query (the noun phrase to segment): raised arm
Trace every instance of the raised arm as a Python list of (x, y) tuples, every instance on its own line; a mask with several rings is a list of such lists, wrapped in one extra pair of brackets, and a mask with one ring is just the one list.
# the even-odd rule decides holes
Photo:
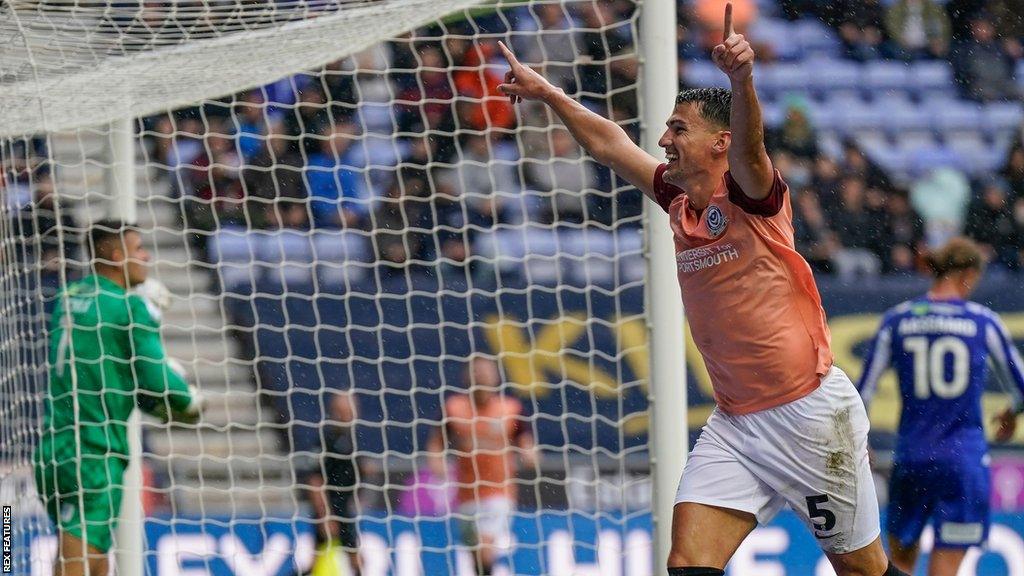
[(732, 6), (730, 2), (726, 5), (724, 35), (723, 42), (712, 50), (712, 60), (730, 79), (732, 94), (730, 117), (731, 142), (728, 152), (730, 174), (748, 197), (759, 200), (769, 196), (774, 179), (774, 172), (764, 144), (764, 133), (761, 108), (753, 85), (753, 66), (755, 55), (748, 41), (740, 34), (736, 34), (732, 26)]
[(498, 43), (511, 68), (505, 75), (505, 82), (497, 87), (501, 92), (508, 95), (513, 104), (523, 99), (540, 101), (546, 104), (562, 121), (578, 143), (584, 148), (589, 155), (641, 190), (648, 197), (654, 198), (653, 182), (659, 161), (634, 143), (619, 125), (591, 111), (565, 94), (563, 90), (553, 85), (537, 72), (519, 62), (515, 56), (504, 44)]

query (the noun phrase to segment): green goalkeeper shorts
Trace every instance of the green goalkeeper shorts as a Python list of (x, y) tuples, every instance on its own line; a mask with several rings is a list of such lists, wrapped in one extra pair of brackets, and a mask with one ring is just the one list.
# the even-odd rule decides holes
[(50, 518), (60, 531), (74, 535), (101, 552), (106, 553), (112, 546), (112, 538), (120, 510), (123, 490), (123, 480), (126, 462), (119, 458), (83, 454), (81, 466), (73, 462), (37, 464), (35, 468), (35, 481), (37, 490)]

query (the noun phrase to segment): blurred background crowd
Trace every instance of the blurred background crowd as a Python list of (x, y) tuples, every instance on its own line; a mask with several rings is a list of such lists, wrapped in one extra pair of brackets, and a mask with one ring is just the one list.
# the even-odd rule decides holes
[[(633, 230), (641, 225), (641, 194), (589, 160), (541, 105), (526, 103), (517, 111), (495, 91), (506, 69), (495, 43), (505, 37), (522, 59), (595, 111), (614, 119), (638, 137), (638, 64), (633, 35), (636, 6), (627, 0), (515, 7), (416, 31), (353, 57), (211, 103), (139, 121), (147, 163), (181, 200), (181, 221), (199, 258), (210, 259), (209, 240), (224, 229), (339, 229), (363, 232), (372, 259), (411, 266), (464, 261), (476, 254), (479, 234), (506, 226), (554, 230)], [(734, 0), (736, 27), (754, 40), (760, 62), (755, 73), (765, 111), (768, 150), (791, 187), (798, 247), (818, 273), (852, 278), (919, 270), (922, 251), (962, 232), (984, 244), (998, 270), (1017, 272), (1024, 257), (1024, 147), (1021, 143), (1020, 67), (1024, 61), (1024, 2), (1016, 0), (862, 0), (824, 3), (805, 0)], [(26, 234), (35, 227), (45, 246), (58, 246), (45, 142), (28, 140), (4, 154), (8, 207), (17, 211)], [(723, 85), (725, 78), (707, 60), (719, 35), (724, 0), (680, 1), (679, 46), (681, 87)], [(471, 34), (493, 32), (493, 40), (470, 42)]]

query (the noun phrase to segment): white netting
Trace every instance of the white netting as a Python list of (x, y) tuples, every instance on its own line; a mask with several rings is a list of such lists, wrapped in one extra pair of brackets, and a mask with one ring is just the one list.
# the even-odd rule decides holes
[[(631, 2), (508, 2), (461, 12), (341, 59), (312, 40), (356, 22), (364, 9), (379, 34), (390, 36), (427, 17), (377, 12), (381, 5), (426, 6), (436, 15), (468, 3), (310, 2), (245, 3), (215, 26), (195, 29), (195, 47), (161, 46), (171, 36), (147, 28), (141, 39), (99, 17), (92, 20), (97, 41), (117, 36), (115, 56), (77, 49), (34, 54), (41, 80), (63, 86), (42, 96), (74, 102), (67, 122), (91, 125), (113, 116), (88, 107), (110, 94), (75, 82), (121, 62), (168, 67), (151, 86), (167, 93), (155, 104), (141, 91), (127, 100), (148, 116), (137, 121), (139, 222), (152, 258), (151, 275), (170, 289), (161, 327), (168, 355), (182, 362), (210, 405), (198, 427), (145, 423), (147, 565), (154, 575), (189, 569), (225, 574), (256, 570), (278, 575), (311, 569), (315, 531), (329, 513), (313, 487), (343, 482), (325, 452), (353, 453), (358, 464), (356, 488), (344, 514), (357, 514), (365, 574), (469, 574), (475, 544), (462, 538), (467, 492), (484, 500), (494, 479), (468, 485), (458, 474), (460, 452), (510, 453), (509, 485), (517, 498), (509, 543), (494, 573), (651, 573), (646, 411), (646, 319), (643, 313), (642, 195), (588, 160), (542, 105), (526, 104), (517, 112), (494, 89), (506, 69), (495, 47), (500, 39), (586, 104), (639, 135), (636, 27), (640, 8)], [(43, 281), (25, 285), (47, 307), (62, 282), (50, 254), (63, 249), (69, 282), (86, 272), (72, 261), (80, 233), (106, 214), (113, 194), (107, 186), (112, 134), (105, 128), (82, 128), (37, 139), (5, 139), (3, 180), (8, 220), (36, 224), (4, 236), (6, 264)], [(498, 360), (501, 395), (523, 406), (501, 435), (461, 427), (466, 365), (475, 353)], [(36, 407), (45, 392), (43, 380), (5, 379), (0, 410), (22, 410), (21, 424), (0, 423), (4, 450), (39, 426), (32, 412), (7, 398)], [(151, 5), (182, 20), (185, 6), (215, 8), (237, 3), (130, 2), (132, 15)], [(299, 22), (286, 13), (327, 5), (346, 8)], [(100, 14), (98, 3), (78, 2), (62, 15)], [(359, 47), (368, 19), (337, 43)], [(20, 90), (27, 76), (8, 73), (0, 90)], [(30, 450), (20, 447), (11, 463), (25, 474)], [(33, 343), (41, 342), (42, 313), (32, 309)], [(206, 49), (238, 34), (230, 54)], [(53, 541), (34, 536), (39, 560)], [(7, 2), (22, 22), (29, 3)], [(52, 104), (43, 105), (46, 126), (56, 126)], [(37, 15), (69, 4), (32, 4)], [(25, 237), (41, 249), (16, 255)], [(433, 440), (447, 426), (439, 461)], [(61, 213), (45, 224), (40, 208)], [(133, 71), (129, 91), (145, 85)], [(282, 14), (276, 25), (255, 17)], [(524, 442), (523, 431), (533, 434), (537, 449)], [(58, 228), (68, 244), (54, 242)]]
[(316, 67), (481, 0), (310, 0), (194, 0), (112, 2), (97, 0), (10, 0), (0, 5), (0, 102), (0, 135), (14, 135), (98, 125), (118, 118), (143, 116), (269, 82), (300, 69)]

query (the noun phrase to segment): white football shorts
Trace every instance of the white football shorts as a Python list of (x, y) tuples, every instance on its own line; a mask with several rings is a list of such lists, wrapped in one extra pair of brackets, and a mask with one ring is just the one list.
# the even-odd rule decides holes
[(715, 409), (704, 426), (682, 474), (675, 502), (692, 502), (752, 513), (760, 524), (770, 521), (785, 504), (789, 505), (810, 529), (824, 551), (839, 554), (855, 551), (869, 544), (879, 536), (879, 510), (868, 458), (867, 440), (869, 423), (861, 398), (847, 375), (835, 366), (821, 380), (821, 386), (809, 395), (781, 406), (745, 415), (732, 416)]
[(483, 499), (479, 502), (466, 502), (460, 505), (458, 510), (462, 523), (463, 538), (465, 543), (474, 546), (486, 542), (499, 550), (506, 550), (512, 545), (511, 526), (514, 503), (510, 498), (503, 496), (492, 496)]

